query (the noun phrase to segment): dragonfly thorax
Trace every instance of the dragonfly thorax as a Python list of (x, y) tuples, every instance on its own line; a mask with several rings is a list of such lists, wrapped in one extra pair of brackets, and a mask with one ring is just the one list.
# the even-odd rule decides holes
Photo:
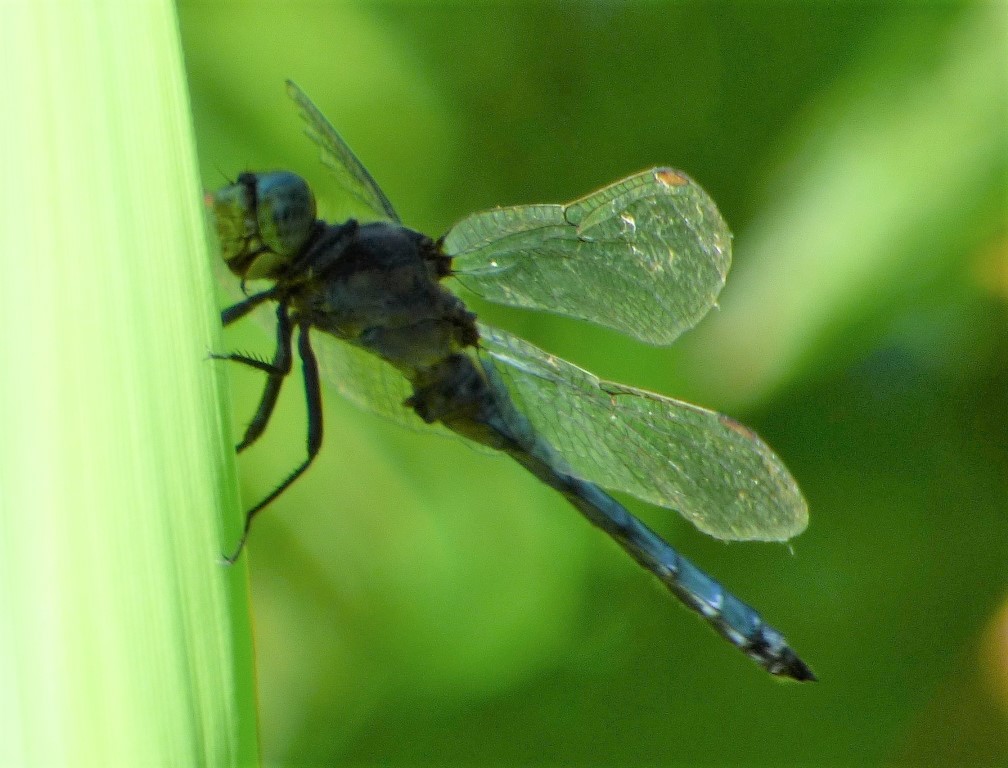
[(426, 377), (430, 369), (479, 340), (474, 314), (467, 310), (463, 302), (441, 284), (444, 258), (436, 244), (423, 234), (389, 221), (358, 225), (349, 222), (339, 225), (328, 225), (297, 262), (310, 277), (287, 275), (292, 285), (287, 297), (295, 322), (303, 322), (375, 354), (399, 369), (411, 382)]

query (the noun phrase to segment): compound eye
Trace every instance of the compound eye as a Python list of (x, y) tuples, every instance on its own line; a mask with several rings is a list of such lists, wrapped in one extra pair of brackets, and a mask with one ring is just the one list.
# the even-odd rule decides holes
[(255, 196), (259, 236), (264, 246), (285, 261), (290, 261), (299, 254), (311, 235), (316, 218), (316, 205), (314, 197), (306, 181), (298, 175), (287, 171), (277, 171), (256, 175)]
[(241, 267), (249, 257), (249, 243), (256, 235), (258, 226), (256, 221), (255, 202), (252, 187), (240, 182), (225, 187), (207, 195), (206, 202), (212, 209), (222, 257), (233, 269)]

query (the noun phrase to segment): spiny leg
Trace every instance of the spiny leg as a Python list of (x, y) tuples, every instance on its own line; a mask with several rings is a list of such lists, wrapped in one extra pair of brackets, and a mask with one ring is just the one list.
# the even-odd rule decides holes
[(298, 353), (302, 363), (302, 372), (305, 390), (307, 418), (307, 458), (270, 493), (258, 503), (247, 511), (242, 535), (234, 552), (225, 558), (229, 563), (233, 563), (240, 554), (247, 539), (254, 516), (279, 496), (308, 469), (320, 449), (323, 437), (323, 425), (321, 395), (317, 361), (310, 344), (308, 324), (298, 324)]
[(221, 321), (223, 326), (227, 326), (240, 319), (251, 312), (260, 304), (268, 300), (277, 298), (278, 290), (274, 285), (274, 287), (248, 297), (242, 301), (225, 308), (221, 313)]
[(242, 452), (262, 435), (274, 410), (283, 381), (290, 372), (292, 359), (291, 350), (292, 327), (286, 304), (280, 303), (277, 308), (276, 349), (272, 363), (267, 363), (261, 360), (240, 354), (214, 355), (216, 359), (226, 359), (246, 365), (267, 374), (267, 378), (259, 404), (247, 427), (242, 440), (236, 447), (237, 452)]
[[(281, 301), (277, 308), (277, 346), (272, 364), (246, 355), (234, 353), (221, 355), (211, 353), (210, 358), (228, 360), (243, 364), (266, 373), (268, 377), (259, 404), (242, 440), (236, 447), (237, 452), (241, 452), (255, 441), (265, 429), (275, 406), (283, 380), (289, 374), (291, 365), (291, 337), (292, 329), (286, 305)], [(254, 295), (223, 310), (221, 314), (222, 325), (225, 327), (248, 314), (263, 302), (276, 298), (275, 288)]]

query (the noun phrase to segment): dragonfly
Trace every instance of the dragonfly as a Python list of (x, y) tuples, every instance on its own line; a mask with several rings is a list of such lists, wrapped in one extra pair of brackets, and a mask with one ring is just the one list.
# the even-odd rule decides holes
[[(411, 427), (426, 426), (507, 455), (561, 495), (719, 633), (773, 675), (803, 681), (817, 679), (809, 667), (761, 615), (682, 555), (602, 488), (675, 510), (704, 533), (723, 540), (784, 541), (806, 528), (807, 504), (785, 465), (754, 432), (725, 415), (652, 392), (604, 380), (501, 329), (481, 322), (449, 286), (457, 283), (492, 302), (573, 317), (616, 330), (647, 344), (666, 346), (701, 320), (716, 302), (731, 262), (731, 234), (712, 199), (684, 172), (661, 166), (637, 173), (570, 203), (504, 206), (465, 217), (436, 240), (404, 226), (388, 198), (328, 120), (298, 86), (288, 80), (286, 88), (338, 186), (369, 215), (332, 224), (318, 218), (314, 194), (304, 178), (290, 171), (246, 172), (208, 196), (223, 261), (245, 297), (221, 312), (224, 327), (265, 306), (274, 306), (275, 351), (271, 360), (240, 353), (217, 355), (265, 374), (263, 394), (236, 450), (244, 451), (263, 434), (298, 353), (307, 409), (307, 457), (264, 498), (247, 511), (239, 544), (229, 560), (239, 558), (255, 517), (309, 468), (323, 442), (322, 378), (357, 405)], [(250, 293), (246, 283), (263, 280), (268, 287)]]

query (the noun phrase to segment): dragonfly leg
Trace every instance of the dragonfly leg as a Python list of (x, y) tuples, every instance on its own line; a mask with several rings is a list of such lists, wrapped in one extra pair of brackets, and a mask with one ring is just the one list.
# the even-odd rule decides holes
[(248, 314), (265, 301), (276, 298), (278, 291), (275, 287), (251, 296), (242, 301), (228, 307), (221, 311), (221, 317), (222, 325), (226, 327), (241, 318)]
[(267, 374), (267, 380), (258, 406), (246, 429), (243, 438), (236, 448), (239, 453), (251, 445), (262, 435), (274, 410), (282, 384), (291, 369), (291, 345), (292, 327), (286, 304), (280, 303), (277, 308), (277, 344), (272, 364), (242, 354), (212, 355), (217, 359), (226, 359), (252, 367)]
[(265, 497), (246, 512), (242, 535), (233, 553), (225, 558), (227, 562), (232, 563), (238, 558), (247, 539), (253, 518), (280, 495), (307, 470), (320, 450), (323, 437), (323, 419), (319, 375), (317, 361), (310, 343), (308, 324), (298, 324), (298, 353), (302, 363), (302, 372), (305, 391), (307, 419), (306, 458), (278, 485)]

